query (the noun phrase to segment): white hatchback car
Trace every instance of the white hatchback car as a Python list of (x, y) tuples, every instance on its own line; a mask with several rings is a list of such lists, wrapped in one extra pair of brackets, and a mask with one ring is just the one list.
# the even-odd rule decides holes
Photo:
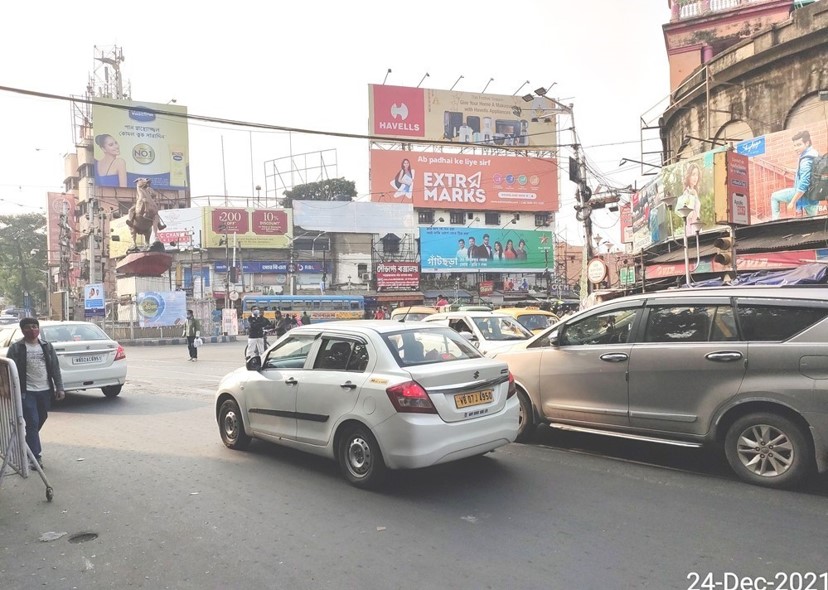
[[(127, 363), (124, 348), (111, 338), (99, 327), (91, 322), (79, 321), (40, 321), (41, 338), (53, 344), (58, 357), (65, 391), (77, 391), (98, 388), (108, 397), (115, 397), (121, 392), (127, 373)], [(5, 356), (10, 345), (23, 337), (22, 333), (18, 325), (4, 327), (0, 332), (0, 355)]]
[(522, 325), (513, 317), (508, 315), (484, 311), (459, 311), (434, 314), (423, 319), (423, 321), (449, 327), (467, 338), (485, 355), (507, 350), (518, 342), (532, 338), (534, 334)]
[(389, 469), (419, 468), (479, 455), (514, 441), (517, 434), (519, 406), (507, 364), (484, 357), (455, 331), (418, 322), (358, 321), (317, 324), (295, 328), (279, 339), (265, 354), (260, 364), (241, 368), (223, 377), (216, 394), (216, 415), (223, 444), (232, 449), (244, 449), (254, 437), (335, 459), (348, 481), (359, 487), (376, 487)]

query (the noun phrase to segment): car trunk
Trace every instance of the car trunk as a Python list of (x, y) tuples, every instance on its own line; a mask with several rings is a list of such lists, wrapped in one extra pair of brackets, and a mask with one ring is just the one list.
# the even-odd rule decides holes
[(117, 352), (117, 343), (110, 341), (88, 340), (90, 341), (78, 341), (53, 343), (62, 371), (76, 371), (85, 367), (98, 369), (112, 366)]
[(508, 393), (508, 366), (504, 363), (494, 364), (488, 361), (465, 360), (463, 361), (437, 363), (407, 367), (411, 377), (425, 389), (441, 418), (446, 422), (457, 422), (475, 419), (502, 410)]

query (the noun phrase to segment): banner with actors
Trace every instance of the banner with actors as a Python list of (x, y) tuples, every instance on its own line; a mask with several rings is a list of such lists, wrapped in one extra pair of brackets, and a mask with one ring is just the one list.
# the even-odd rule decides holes
[(551, 231), (454, 227), (429, 227), (420, 229), (421, 265), (422, 273), (453, 272), (543, 272), (554, 265), (553, 239)]

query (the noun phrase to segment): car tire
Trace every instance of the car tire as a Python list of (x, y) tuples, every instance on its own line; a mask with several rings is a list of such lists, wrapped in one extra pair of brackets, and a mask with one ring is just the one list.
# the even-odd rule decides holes
[(359, 425), (349, 428), (340, 438), (337, 450), (337, 460), (342, 473), (349, 482), (356, 487), (369, 489), (378, 487), (385, 479), (387, 471), (378, 443), (367, 427)]
[(115, 397), (119, 395), (122, 389), (122, 384), (118, 384), (120, 385), (115, 385), (102, 387), (102, 391), (105, 396), (110, 398)]
[(247, 448), (252, 440), (250, 436), (246, 434), (244, 427), (240, 409), (236, 401), (232, 399), (227, 399), (221, 405), (219, 410), (218, 419), (221, 439), (226, 447), (236, 450), (243, 450)]
[(534, 418), (534, 410), (529, 396), (523, 390), (518, 389), (517, 394), (520, 406), (519, 411), (519, 430), (516, 438), (516, 442), (528, 442), (532, 440), (537, 425)]
[(793, 486), (811, 472), (813, 467), (813, 451), (809, 440), (802, 428), (789, 419), (778, 414), (761, 412), (747, 415), (735, 421), (728, 430), (725, 441), (725, 452), (727, 460), (737, 476), (747, 482), (766, 487), (781, 488)]

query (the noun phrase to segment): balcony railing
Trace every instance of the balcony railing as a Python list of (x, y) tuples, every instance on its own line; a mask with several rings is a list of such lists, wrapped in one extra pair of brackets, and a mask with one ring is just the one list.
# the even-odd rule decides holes
[(731, 11), (750, 5), (764, 4), (778, 1), (776, 0), (673, 0), (671, 7), (671, 22), (695, 18), (710, 14)]

